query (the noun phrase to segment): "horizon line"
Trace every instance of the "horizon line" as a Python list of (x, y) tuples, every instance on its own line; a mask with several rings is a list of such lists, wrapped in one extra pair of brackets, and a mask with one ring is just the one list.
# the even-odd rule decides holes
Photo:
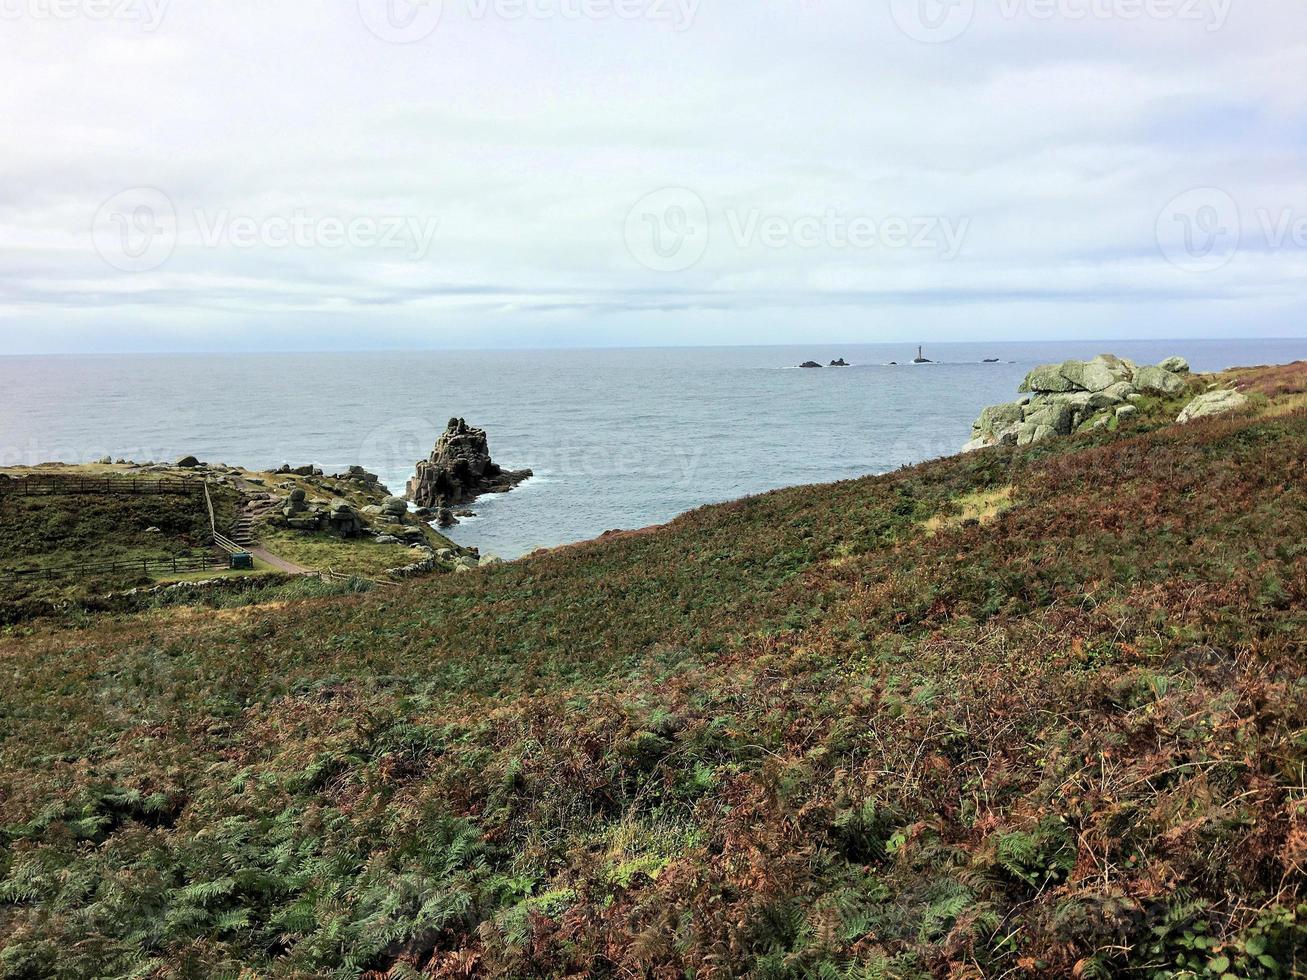
[[(670, 344), (470, 347), (449, 346), (415, 347), (320, 348), (198, 350), (168, 349), (0, 352), (0, 358), (43, 357), (217, 356), (284, 355), (460, 353), (523, 353), (663, 350), (799, 349), (821, 347), (917, 347), (917, 341), (815, 341), (802, 343)], [(956, 340), (921, 342), (922, 347), (938, 346), (981, 345), (1009, 346), (1025, 344), (1154, 343), (1247, 343), (1307, 341), (1307, 334), (1300, 336), (1226, 337), (1126, 337), (1047, 339), (1032, 338), (1009, 340)]]

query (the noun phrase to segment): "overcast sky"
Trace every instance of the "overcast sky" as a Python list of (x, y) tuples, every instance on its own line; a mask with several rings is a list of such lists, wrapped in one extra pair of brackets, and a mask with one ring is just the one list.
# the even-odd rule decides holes
[(174, 0), (0, 0), (0, 352), (725, 344), (1049, 338), (1302, 336), (1307, 333), (1307, 15), (1300, 0), (497, 0)]

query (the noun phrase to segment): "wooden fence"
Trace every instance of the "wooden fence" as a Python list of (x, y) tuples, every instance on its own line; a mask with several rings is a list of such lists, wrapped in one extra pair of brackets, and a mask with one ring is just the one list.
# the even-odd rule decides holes
[(386, 580), (367, 577), (362, 575), (342, 573), (329, 568), (325, 570), (312, 571), (306, 574), (325, 582), (341, 582), (362, 581), (386, 589), (399, 588), (399, 583)]
[(229, 562), (227, 557), (215, 554), (209, 555), (161, 558), (120, 559), (83, 562), (67, 566), (19, 569), (0, 572), (0, 579), (8, 581), (141, 573), (146, 576), (171, 573), (178, 574), (226, 567)]
[(170, 494), (199, 494), (206, 488), (203, 481), (171, 478), (143, 479), (132, 477), (67, 477), (43, 475), (17, 478), (0, 478), (0, 493), (18, 496), (83, 495), (147, 495)]
[[(228, 554), (209, 554), (192, 556), (106, 559), (83, 561), (68, 565), (0, 570), (0, 581), (12, 582), (37, 579), (82, 578), (100, 575), (139, 574), (145, 576), (215, 570), (230, 565), (229, 553), (239, 549), (215, 535), (215, 544)], [(211, 527), (213, 523), (213, 512), (206, 481), (179, 479), (142, 479), (127, 477), (88, 478), (43, 475), (16, 479), (0, 479), (0, 494), (38, 496), (80, 494), (113, 495), (203, 494), (209, 508)]]
[(229, 555), (242, 554), (247, 553), (247, 549), (235, 543), (217, 530), (216, 516), (209, 490), (207, 479), (202, 485), (203, 493), (208, 513), (213, 541), (214, 545)]

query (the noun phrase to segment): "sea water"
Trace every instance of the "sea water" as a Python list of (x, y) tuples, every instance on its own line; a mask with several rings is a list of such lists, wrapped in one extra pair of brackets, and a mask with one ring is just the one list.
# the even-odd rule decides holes
[[(970, 424), (985, 405), (1014, 399), (1021, 379), (1033, 365), (1110, 351), (1148, 364), (1181, 353), (1200, 371), (1307, 358), (1307, 340), (956, 344), (927, 346), (933, 364), (913, 365), (916, 347), (906, 345), (514, 351), (448, 351), (300, 354), (0, 356), (0, 465), (92, 461), (103, 456), (172, 461), (184, 454), (254, 468), (313, 463), (332, 473), (360, 463), (398, 493), (452, 416), (487, 429), (494, 461), (508, 468), (532, 468), (537, 476), (507, 495), (483, 497), (471, 506), (477, 513), (449, 533), (456, 541), (509, 558), (537, 549), (666, 521), (693, 507), (783, 487), (864, 476), (956, 452), (970, 436)], [(798, 369), (805, 359), (825, 363), (843, 357), (852, 367)]]

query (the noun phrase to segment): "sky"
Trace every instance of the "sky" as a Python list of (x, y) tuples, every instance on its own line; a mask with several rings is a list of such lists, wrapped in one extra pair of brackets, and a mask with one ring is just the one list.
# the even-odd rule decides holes
[(0, 0), (0, 354), (111, 351), (318, 350), (1120, 338), (1304, 337), (1307, 323), (1307, 17), (1300, 0), (470, 0)]

